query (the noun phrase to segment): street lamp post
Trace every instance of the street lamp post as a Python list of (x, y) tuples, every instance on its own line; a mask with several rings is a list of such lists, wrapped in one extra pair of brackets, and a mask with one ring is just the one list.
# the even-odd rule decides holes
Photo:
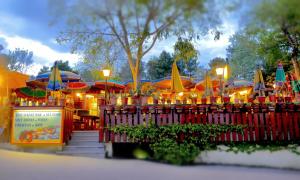
[(103, 69), (102, 72), (103, 70), (103, 74), (105, 78), (105, 105), (107, 105), (107, 82), (108, 78), (110, 75), (110, 69)]
[(216, 68), (216, 73), (219, 77), (220, 92), (221, 102), (222, 100), (223, 91), (222, 78), (224, 74), (224, 68)]

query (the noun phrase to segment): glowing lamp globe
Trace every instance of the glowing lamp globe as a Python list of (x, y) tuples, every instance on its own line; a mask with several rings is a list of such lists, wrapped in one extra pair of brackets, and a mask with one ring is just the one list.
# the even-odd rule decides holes
[(102, 70), (103, 72), (104, 77), (109, 77), (110, 75), (110, 69), (104, 69)]
[(220, 76), (221, 75), (223, 75), (224, 69), (225, 68), (216, 68), (216, 74)]

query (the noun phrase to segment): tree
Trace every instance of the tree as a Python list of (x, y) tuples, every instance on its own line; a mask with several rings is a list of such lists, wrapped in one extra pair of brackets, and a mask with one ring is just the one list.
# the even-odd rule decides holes
[(43, 66), (38, 73), (39, 74), (41, 74), (46, 73), (50, 71), (50, 68), (47, 66)]
[[(55, 62), (57, 62), (57, 66), (59, 70), (64, 71), (68, 71), (76, 73), (78, 73), (77, 71), (72, 68), (69, 64), (69, 61), (65, 60), (67, 61), (59, 60), (57, 61)], [(51, 67), (51, 71), (53, 68), (54, 67)]]
[(28, 69), (31, 64), (32, 66), (33, 60), (33, 52), (31, 51), (26, 50), (22, 50), (18, 48), (17, 48), (13, 51), (9, 50), (7, 57), (8, 63), (8, 68), (13, 71), (17, 71), (23, 73), (25, 73)]
[[(126, 54), (128, 63), (132, 74), (135, 90), (137, 87), (140, 74), (140, 65), (144, 56), (154, 47), (158, 39), (166, 38), (171, 35), (182, 35), (189, 31), (191, 36), (199, 37), (199, 34), (192, 33), (195, 22), (191, 24), (192, 17), (197, 17), (197, 22), (204, 22), (205, 18), (211, 20), (210, 23), (203, 23), (201, 28), (204, 32), (214, 27), (213, 23), (217, 24), (217, 15), (209, 16), (204, 14), (207, 12), (215, 12), (212, 10), (206, 11), (208, 6), (215, 7), (211, 4), (215, 1), (207, 1), (206, 5), (203, 0), (191, 0), (187, 1), (183, 0), (170, 0), (166, 1), (156, 0), (104, 0), (84, 1), (76, 0), (71, 3), (66, 3), (66, 1), (49, 1), (53, 6), (54, 13), (65, 12), (67, 16), (65, 18), (69, 25), (69, 29), (58, 38), (58, 42), (71, 42), (73, 52), (88, 48), (87, 44), (95, 44), (98, 46), (104, 46), (103, 41), (118, 42)], [(60, 15), (56, 15), (61, 19), (64, 18)]]
[(179, 38), (177, 42), (175, 43), (174, 48), (174, 57), (176, 61), (180, 61), (178, 63), (180, 68), (179, 68), (183, 74), (181, 75), (187, 75), (190, 77), (192, 77), (196, 71), (198, 64), (197, 60), (198, 58), (198, 52), (194, 47), (192, 43), (187, 39), (185, 39)]
[(255, 38), (244, 31), (242, 31), (234, 34), (230, 39), (230, 43), (231, 43), (227, 49), (227, 57), (229, 60), (229, 64), (231, 69), (232, 75), (232, 77), (242, 78), (248, 80), (253, 80), (254, 72), (256, 65), (258, 61), (263, 59), (263, 56), (258, 55), (258, 50), (259, 46), (258, 43)]
[(220, 67), (224, 67), (226, 64), (226, 60), (224, 58), (216, 57), (214, 58), (210, 61), (208, 65), (209, 65), (210, 69), (212, 75), (216, 76), (216, 68)]
[[(299, 67), (297, 59), (299, 58), (300, 32), (300, 25), (299, 21), (300, 17), (300, 12), (298, 7), (300, 6), (300, 0), (264, 0), (255, 8), (254, 13), (255, 15), (252, 22), (251, 27), (251, 33), (256, 34), (260, 42), (261, 50), (272, 56), (267, 57), (274, 60), (274, 54), (276, 57), (289, 58), (293, 64), (295, 69), (299, 69)], [(296, 72), (297, 75), (300, 76), (300, 72)]]
[(148, 61), (147, 66), (147, 75), (150, 80), (154, 80), (166, 77), (171, 75), (172, 67), (173, 61), (174, 63), (174, 59), (171, 55), (171, 54), (165, 51), (162, 51), (160, 55), (157, 57), (154, 56)]

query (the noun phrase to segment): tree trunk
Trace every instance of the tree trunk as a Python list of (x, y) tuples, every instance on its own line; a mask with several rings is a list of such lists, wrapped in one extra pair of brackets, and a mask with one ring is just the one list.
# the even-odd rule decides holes
[(298, 61), (297, 62), (298, 52), (299, 52), (297, 47), (294, 47), (293, 50), (291, 59), (293, 64), (294, 69), (297, 80), (300, 80), (300, 67)]

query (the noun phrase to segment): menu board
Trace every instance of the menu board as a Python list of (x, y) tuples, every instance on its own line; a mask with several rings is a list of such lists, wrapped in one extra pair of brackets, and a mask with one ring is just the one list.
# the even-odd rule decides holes
[(58, 109), (52, 110), (14, 110), (13, 116), (12, 127), (11, 143), (16, 144), (53, 144), (62, 143), (62, 110)]

